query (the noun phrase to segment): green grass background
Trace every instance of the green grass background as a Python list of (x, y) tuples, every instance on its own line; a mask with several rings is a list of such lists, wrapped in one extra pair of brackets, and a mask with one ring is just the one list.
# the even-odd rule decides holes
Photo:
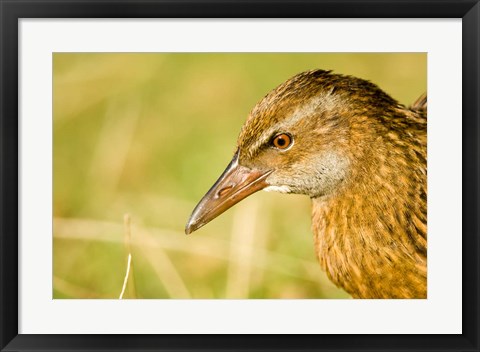
[(53, 298), (119, 298), (127, 266), (127, 252), (123, 220), (125, 213), (131, 216), (131, 248), (133, 268), (124, 298), (348, 298), (347, 294), (330, 283), (320, 268), (314, 254), (310, 215), (310, 201), (307, 197), (260, 192), (246, 199), (192, 235), (184, 236), (184, 226), (195, 205), (218, 177), (232, 157), (237, 136), (249, 111), (266, 93), (296, 73), (314, 68), (331, 69), (338, 73), (353, 75), (372, 81), (400, 102), (408, 105), (426, 90), (427, 55), (420, 53), (354, 54), (250, 54), (54, 53), (53, 58), (53, 93), (54, 169)]

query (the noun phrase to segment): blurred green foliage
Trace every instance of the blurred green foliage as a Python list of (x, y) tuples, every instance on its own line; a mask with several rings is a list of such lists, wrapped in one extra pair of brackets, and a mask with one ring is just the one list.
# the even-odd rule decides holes
[(347, 294), (332, 285), (321, 270), (315, 257), (310, 226), (310, 201), (307, 197), (260, 192), (248, 198), (194, 234), (185, 237), (184, 226), (195, 205), (218, 177), (233, 155), (238, 132), (253, 105), (273, 88), (295, 74), (314, 68), (331, 69), (338, 73), (353, 75), (372, 81), (400, 102), (408, 105), (426, 90), (427, 55), (422, 53), (254, 54), (179, 53), (175, 54), (139, 53), (55, 53), (53, 57), (54, 113), (54, 243), (53, 298), (119, 298), (127, 264), (123, 218), (128, 212), (132, 219), (131, 236), (132, 270), (125, 297), (130, 298), (347, 298)]

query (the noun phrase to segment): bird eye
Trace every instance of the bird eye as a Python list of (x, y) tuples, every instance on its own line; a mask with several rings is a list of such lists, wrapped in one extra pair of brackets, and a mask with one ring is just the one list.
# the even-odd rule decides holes
[(272, 141), (273, 146), (278, 149), (284, 149), (288, 148), (291, 144), (292, 142), (292, 138), (290, 135), (283, 133), (274, 137)]

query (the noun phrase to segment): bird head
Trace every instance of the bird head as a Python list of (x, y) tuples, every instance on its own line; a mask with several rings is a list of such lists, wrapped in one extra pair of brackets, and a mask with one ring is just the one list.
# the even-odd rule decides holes
[(368, 136), (372, 133), (364, 133), (366, 117), (375, 115), (374, 110), (390, 108), (397, 103), (372, 83), (352, 77), (333, 74), (329, 71), (314, 70), (298, 74), (282, 84), (263, 98), (251, 111), (238, 137), (237, 148), (233, 158), (223, 173), (194, 209), (185, 229), (187, 234), (201, 227), (246, 197), (260, 190), (275, 191), (286, 193), (304, 194), (312, 198), (327, 196), (337, 191), (351, 176), (352, 164), (362, 159), (361, 154), (365, 154), (361, 139), (362, 135)]

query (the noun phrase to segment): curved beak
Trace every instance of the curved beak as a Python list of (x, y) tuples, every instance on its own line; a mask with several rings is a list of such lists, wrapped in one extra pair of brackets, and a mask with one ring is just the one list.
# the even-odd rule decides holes
[(246, 197), (268, 186), (266, 179), (273, 170), (264, 171), (251, 169), (238, 164), (238, 150), (232, 160), (220, 177), (200, 201), (193, 211), (185, 227), (185, 233), (189, 234), (203, 226)]

